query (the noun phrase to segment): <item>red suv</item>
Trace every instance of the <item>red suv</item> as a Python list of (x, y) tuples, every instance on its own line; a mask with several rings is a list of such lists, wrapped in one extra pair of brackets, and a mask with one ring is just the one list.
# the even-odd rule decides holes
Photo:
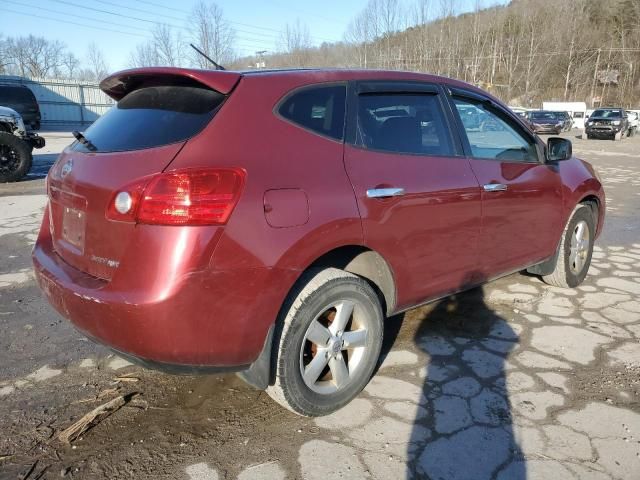
[(462, 82), (418, 73), (373, 71), (311, 70), (234, 72), (145, 67), (117, 73), (101, 82), (101, 88), (118, 102), (59, 156), (47, 179), (49, 201), (33, 256), (38, 282), (53, 306), (88, 336), (145, 365), (181, 372), (234, 371), (291, 410), (302, 415), (325, 415), (345, 405), (365, 387), (379, 359), (384, 317), (525, 268), (557, 286), (574, 287), (583, 281), (589, 267), (594, 240), (602, 229), (605, 206), (603, 187), (591, 165), (572, 156), (570, 141), (552, 137), (545, 146), (508, 107), (484, 92)]

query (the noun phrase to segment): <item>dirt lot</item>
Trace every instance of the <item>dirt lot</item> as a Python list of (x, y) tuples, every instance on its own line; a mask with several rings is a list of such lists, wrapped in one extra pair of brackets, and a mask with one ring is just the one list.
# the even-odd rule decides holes
[[(33, 280), (29, 256), (45, 201), (43, 177), (57, 153), (71, 139), (68, 134), (47, 133), (48, 149), (36, 156), (34, 172), (25, 182), (0, 186), (0, 478), (75, 478), (282, 479), (395, 478), (473, 479), (637, 479), (640, 471), (640, 144), (640, 136), (619, 142), (579, 140), (573, 132), (574, 153), (592, 162), (606, 183), (609, 204), (605, 230), (597, 245), (587, 282), (575, 291), (547, 287), (537, 277), (515, 274), (475, 290), (388, 320), (385, 358), (373, 380), (356, 401), (331, 417), (306, 420), (280, 408), (263, 393), (246, 386), (234, 376), (176, 377), (134, 367), (105, 349), (86, 340), (44, 302)], [(133, 395), (127, 404), (67, 446), (56, 439), (58, 434), (92, 409), (120, 395)]]

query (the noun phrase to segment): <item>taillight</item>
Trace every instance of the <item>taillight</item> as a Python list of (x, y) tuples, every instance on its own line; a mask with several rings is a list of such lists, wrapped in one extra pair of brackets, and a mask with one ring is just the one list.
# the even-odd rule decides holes
[(141, 180), (116, 192), (110, 202), (107, 212), (107, 218), (122, 221), (135, 221), (139, 223), (165, 225), (222, 225), (226, 223), (239, 199), (244, 184), (245, 174), (244, 170), (235, 168), (216, 168), (214, 169), (187, 169), (163, 173)]

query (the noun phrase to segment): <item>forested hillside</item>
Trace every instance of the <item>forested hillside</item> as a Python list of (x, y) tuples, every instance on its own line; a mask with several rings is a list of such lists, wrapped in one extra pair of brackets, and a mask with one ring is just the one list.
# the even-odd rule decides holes
[(239, 60), (236, 64), (240, 69), (263, 60), (267, 68), (294, 66), (351, 67), (414, 70), (434, 73), (461, 79), (488, 89), (510, 103), (526, 106), (538, 106), (544, 100), (572, 100), (629, 106), (640, 104), (640, 0), (514, 0), (505, 6), (482, 9), (480, 1), (475, 12), (454, 16), (456, 0), (421, 0), (408, 8), (396, 0), (371, 0), (358, 16), (351, 21), (344, 42), (309, 48), (305, 45), (307, 34), (304, 27), (288, 28), (283, 35), (283, 53)]

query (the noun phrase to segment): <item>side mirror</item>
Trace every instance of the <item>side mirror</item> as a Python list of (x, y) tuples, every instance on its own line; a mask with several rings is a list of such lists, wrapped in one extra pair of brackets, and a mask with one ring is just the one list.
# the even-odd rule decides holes
[(550, 137), (547, 142), (546, 156), (548, 162), (554, 162), (566, 160), (570, 159), (572, 156), (572, 145), (571, 141), (564, 138), (556, 137)]

